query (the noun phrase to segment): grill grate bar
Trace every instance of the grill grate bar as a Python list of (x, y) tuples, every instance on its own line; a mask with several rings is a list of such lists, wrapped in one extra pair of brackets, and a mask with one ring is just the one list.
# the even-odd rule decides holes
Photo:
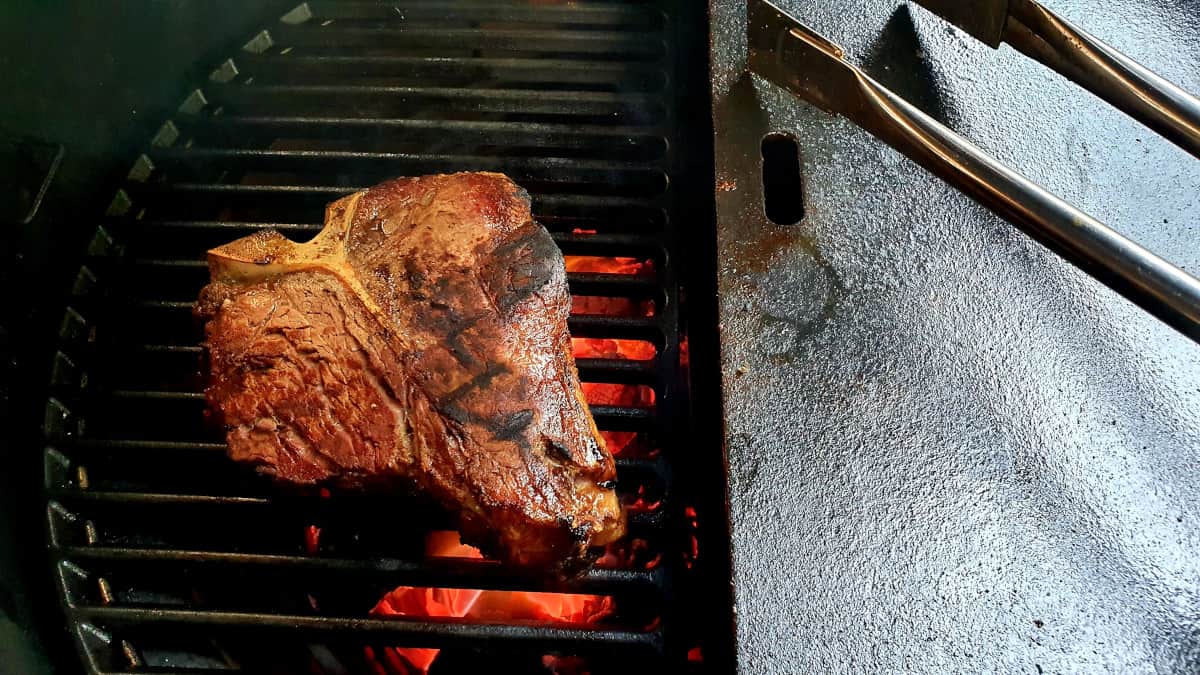
[(240, 139), (255, 138), (254, 134), (264, 134), (271, 138), (283, 133), (293, 133), (305, 138), (332, 136), (339, 139), (346, 139), (349, 133), (360, 132), (373, 141), (389, 134), (403, 134), (407, 139), (486, 143), (497, 145), (572, 148), (592, 148), (616, 143), (653, 149), (659, 157), (666, 148), (663, 129), (652, 126), (614, 126), (501, 121), (433, 119), (390, 117), (331, 117), (284, 115), (252, 115), (225, 113), (218, 117), (178, 118), (179, 128), (202, 139), (211, 137)]
[(658, 124), (664, 115), (664, 106), (659, 98), (645, 95), (590, 91), (552, 91), (505, 89), (404, 87), (395, 86), (331, 85), (269, 85), (213, 87), (209, 93), (210, 102), (224, 111), (243, 114), (273, 112), (282, 109), (308, 113), (351, 107), (364, 116), (415, 117), (426, 118), (430, 116), (469, 119), (491, 115), (512, 117), (508, 121), (558, 122), (576, 120), (618, 126)]
[(358, 638), (383, 639), (413, 646), (444, 648), (467, 646), (490, 640), (504, 641), (516, 647), (589, 651), (625, 647), (656, 651), (661, 648), (661, 636), (656, 632), (648, 632), (535, 624), (487, 624), (451, 619), (359, 619), (261, 613), (144, 609), (80, 605), (70, 609), (78, 618), (116, 628), (136, 627), (157, 632), (167, 628), (235, 631), (239, 633), (278, 632), (325, 638), (354, 635)]
[(428, 28), (419, 26), (373, 27), (340, 27), (336, 24), (325, 26), (309, 22), (301, 24), (282, 25), (270, 31), (271, 40), (277, 48), (307, 48), (362, 51), (374, 48), (398, 49), (429, 48), (445, 50), (483, 49), (490, 54), (509, 53), (517, 54), (598, 55), (625, 60), (659, 60), (667, 53), (665, 42), (656, 32), (559, 29)]
[[(200, 509), (203, 514), (212, 511), (216, 514), (234, 513), (238, 510), (265, 510), (272, 512), (283, 509), (296, 519), (312, 521), (339, 512), (360, 516), (354, 509), (355, 504), (373, 503), (396, 505), (410, 503), (403, 499), (356, 498), (345, 496), (337, 500), (324, 499), (314, 495), (262, 496), (172, 493), (110, 490), (84, 490), (56, 487), (49, 490), (50, 497), (67, 506), (73, 505), (100, 508), (139, 508), (152, 506), (156, 509)], [(656, 532), (663, 530), (665, 517), (661, 507), (651, 511), (630, 511), (627, 515), (629, 533), (636, 535)], [(429, 514), (428, 519), (431, 524), (449, 525), (452, 521), (437, 514)]]
[[(666, 182), (662, 169), (648, 168), (641, 162), (539, 156), (469, 155), (424, 153), (284, 149), (256, 149), (213, 147), (194, 147), (186, 149), (154, 149), (149, 155), (157, 165), (163, 162), (186, 163), (221, 163), (224, 168), (238, 167), (243, 164), (274, 169), (285, 168), (322, 168), (317, 163), (387, 163), (389, 169), (417, 169), (435, 172), (452, 172), (463, 166), (470, 166), (480, 170), (515, 172), (509, 177), (522, 176), (532, 180), (557, 180), (561, 182), (587, 182), (604, 181), (617, 184)], [(657, 189), (665, 189), (665, 184)]]
[(308, 2), (312, 17), (309, 22), (333, 19), (340, 24), (344, 20), (386, 20), (390, 23), (403, 23), (436, 20), (483, 22), (516, 22), (538, 24), (580, 24), (584, 26), (655, 29), (663, 27), (664, 18), (662, 14), (650, 7), (624, 4), (602, 5), (540, 5), (532, 8), (527, 4), (507, 4), (500, 2), (414, 2), (410, 1), (384, 4), (368, 2)]
[(176, 122), (187, 128), (213, 128), (259, 126), (298, 127), (308, 130), (314, 127), (336, 127), (339, 133), (344, 132), (346, 127), (359, 127), (374, 132), (389, 130), (471, 133), (483, 138), (507, 142), (512, 138), (525, 138), (545, 135), (563, 139), (596, 138), (603, 141), (612, 137), (642, 136), (646, 139), (662, 140), (661, 135), (667, 131), (663, 128), (640, 125), (592, 125), (568, 123), (536, 123), (509, 121), (381, 117), (277, 115), (244, 115), (224, 113), (219, 117), (179, 117)]
[(549, 86), (631, 92), (660, 92), (667, 84), (667, 75), (654, 64), (648, 63), (577, 59), (567, 60), (470, 56), (320, 55), (264, 53), (240, 55), (233, 65), (243, 83), (278, 84), (294, 81), (316, 83), (325, 78), (353, 78), (360, 83), (418, 84), (435, 78), (445, 86), (463, 86), (472, 85), (508, 89), (545, 88)]
[[(371, 186), (348, 186), (293, 184), (264, 184), (258, 185), (227, 183), (182, 182), (178, 183), (158, 183), (126, 186), (132, 197), (150, 199), (182, 194), (246, 196), (272, 196), (303, 195), (329, 199), (334, 199), (367, 189)], [(532, 198), (536, 218), (538, 209), (568, 208), (585, 209), (594, 212), (604, 210), (614, 211), (655, 208), (655, 200), (625, 197), (560, 194), (542, 194), (532, 193)], [(661, 214), (661, 208), (656, 208), (657, 213)]]
[(273, 159), (367, 161), (404, 161), (453, 162), (455, 166), (477, 166), (492, 162), (512, 170), (548, 169), (604, 172), (604, 176), (629, 173), (641, 176), (662, 176), (661, 169), (647, 168), (644, 162), (566, 157), (557, 157), (550, 155), (532, 156), (475, 155), (365, 151), (290, 149), (257, 149), (214, 147), (193, 147), (185, 150), (173, 149), (156, 149), (151, 151), (151, 157), (163, 161), (216, 160)]
[[(621, 104), (630, 106), (663, 105), (663, 98), (657, 94), (584, 91), (549, 91), (514, 89), (493, 89), (474, 87), (447, 87), (331, 84), (245, 85), (215, 85), (208, 94), (211, 103), (236, 99), (239, 95), (250, 96), (291, 95), (312, 94), (321, 96), (410, 97), (425, 97), (448, 100), (471, 100), (513, 102), (528, 105), (548, 102), (564, 104), (573, 103), (585, 103), (599, 105)], [(531, 108), (522, 108), (520, 112), (530, 112)]]
[(625, 383), (648, 383), (653, 382), (656, 375), (653, 360), (610, 359), (596, 358), (577, 358), (576, 363), (582, 380), (586, 382), (591, 381), (599, 381)]
[(211, 551), (93, 546), (64, 546), (60, 552), (77, 562), (86, 561), (97, 575), (116, 572), (135, 573), (140, 570), (164, 568), (176, 573), (187, 571), (190, 575), (208, 567), (215, 574), (232, 568), (240, 575), (257, 573), (281, 576), (300, 581), (320, 575), (324, 583), (350, 577), (357, 583), (452, 588), (472, 588), (610, 594), (632, 590), (646, 591), (659, 588), (662, 580), (661, 567), (650, 570), (613, 569), (593, 567), (576, 579), (553, 584), (513, 574), (496, 563), (471, 560), (450, 560), (435, 562), (389, 558), (338, 558)]

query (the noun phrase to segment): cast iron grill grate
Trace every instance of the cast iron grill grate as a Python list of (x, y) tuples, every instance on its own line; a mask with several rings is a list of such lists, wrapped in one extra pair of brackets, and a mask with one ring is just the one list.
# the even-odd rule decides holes
[[(66, 610), (88, 667), (94, 672), (357, 672), (369, 670), (363, 646), (442, 647), (433, 672), (490, 669), (539, 672), (545, 654), (586, 656), (592, 672), (679, 670), (695, 645), (681, 608), (690, 580), (684, 493), (672, 479), (689, 407), (681, 367), (677, 221), (680, 195), (670, 180), (680, 168), (673, 11), (649, 2), (397, 1), (393, 2), (308, 2), (293, 8), (217, 68), (148, 143), (101, 221), (64, 318), (47, 411), (45, 460), (50, 535)], [(631, 513), (631, 532), (660, 563), (593, 569), (564, 590), (613, 596), (616, 616), (590, 628), (549, 623), (368, 618), (367, 610), (393, 586), (545, 590), (484, 561), (429, 562), (422, 557), (423, 534), (447, 524), (408, 499), (284, 495), (226, 460), (220, 438), (204, 426), (199, 328), (191, 317), (192, 301), (207, 278), (204, 250), (268, 226), (301, 240), (318, 230), (326, 202), (389, 177), (464, 170), (503, 171), (531, 192), (535, 213), (568, 256), (627, 257), (650, 262), (653, 275), (571, 272), (568, 280), (575, 296), (630, 299), (654, 309), (641, 316), (571, 315), (572, 336), (652, 343), (652, 360), (580, 359), (583, 381), (652, 387), (655, 406), (593, 406), (601, 430), (636, 432), (637, 440), (618, 459), (620, 491), (659, 505)], [(320, 551), (306, 552), (304, 533), (312, 525), (323, 531)]]

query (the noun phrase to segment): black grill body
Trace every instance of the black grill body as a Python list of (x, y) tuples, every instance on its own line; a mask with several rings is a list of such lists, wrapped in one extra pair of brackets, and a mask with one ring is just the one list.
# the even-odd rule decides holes
[[(718, 662), (723, 646), (707, 643), (726, 626), (719, 565), (688, 556), (696, 531), (685, 507), (720, 520), (720, 493), (696, 478), (721, 449), (693, 442), (687, 370), (680, 363), (688, 319), (681, 292), (689, 253), (681, 236), (685, 222), (709, 225), (708, 197), (688, 199), (690, 184), (706, 192), (705, 158), (688, 154), (687, 138), (705, 131), (689, 84), (706, 75), (683, 67), (704, 22), (684, 8), (652, 3), (310, 2), (292, 7), (214, 67), (145, 143), (100, 219), (61, 322), (45, 419), (46, 514), (55, 575), (71, 631), (89, 672), (367, 672), (364, 647), (442, 647), (434, 672), (541, 672), (544, 654), (584, 655), (594, 672), (679, 672)], [(206, 249), (267, 227), (301, 241), (319, 229), (325, 203), (393, 176), (472, 170), (503, 171), (531, 192), (534, 212), (567, 255), (626, 256), (652, 261), (655, 275), (570, 274), (572, 294), (653, 301), (651, 317), (571, 316), (572, 335), (651, 342), (657, 355), (649, 361), (580, 360), (583, 380), (652, 386), (655, 408), (597, 406), (592, 409), (601, 430), (636, 431), (646, 452), (618, 459), (620, 492), (661, 497), (659, 508), (631, 515), (631, 530), (662, 562), (651, 569), (595, 569), (564, 587), (522, 577), (485, 562), (428, 563), (421, 558), (423, 532), (446, 526), (445, 518), (413, 499), (286, 494), (226, 459), (220, 437), (203, 424), (201, 332), (190, 311), (206, 275)], [(366, 612), (384, 593), (399, 585), (570, 591), (611, 595), (618, 611), (597, 627), (369, 618)], [(314, 525), (323, 531), (318, 555), (305, 552), (305, 530)]]

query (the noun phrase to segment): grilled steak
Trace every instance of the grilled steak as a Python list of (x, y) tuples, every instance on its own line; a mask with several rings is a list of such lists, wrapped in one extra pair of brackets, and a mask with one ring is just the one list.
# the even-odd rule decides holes
[(205, 321), (211, 372), (207, 395), (210, 413), (225, 427), (230, 456), (286, 483), (377, 490), (413, 489), (430, 496), (457, 516), (464, 539), (520, 568), (580, 569), (588, 548), (609, 543), (624, 534), (624, 517), (613, 488), (615, 464), (597, 431), (582, 394), (566, 325), (570, 304), (562, 255), (545, 229), (532, 219), (528, 195), (502, 174), (466, 173), (392, 180), (329, 204), (323, 230), (307, 244), (296, 244), (274, 231), (261, 232), (208, 252), (211, 282), (202, 292), (197, 312)]

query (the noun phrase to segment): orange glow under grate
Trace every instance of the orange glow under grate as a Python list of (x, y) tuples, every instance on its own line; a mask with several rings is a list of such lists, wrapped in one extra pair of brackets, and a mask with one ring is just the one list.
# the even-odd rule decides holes
[[(630, 317), (648, 317), (656, 314), (653, 300), (632, 298), (576, 295), (572, 299), (572, 314), (579, 314)], [(655, 273), (652, 261), (625, 257), (564, 256), (567, 272), (584, 273), (599, 273), (651, 278)]]
[[(386, 594), (370, 612), (375, 616), (390, 616), (452, 618), (465, 618), (479, 620), (533, 620), (559, 623), (590, 624), (601, 620), (613, 612), (613, 603), (610, 597), (576, 594), (444, 588), (424, 588), (401, 586)], [(438, 656), (439, 649), (387, 647), (378, 656), (372, 648), (367, 648), (367, 658), (379, 675), (402, 675), (426, 674)], [(461, 543), (458, 532), (439, 531), (429, 533), (426, 539), (426, 558), (484, 558), (478, 549)], [(555, 657), (549, 657), (542, 662), (554, 671)]]

